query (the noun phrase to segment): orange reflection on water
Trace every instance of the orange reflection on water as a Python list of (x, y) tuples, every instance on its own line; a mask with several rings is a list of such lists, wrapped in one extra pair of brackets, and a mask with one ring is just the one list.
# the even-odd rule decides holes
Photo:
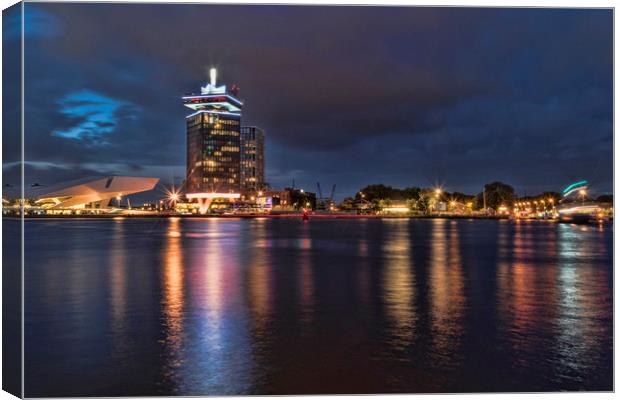
[(395, 338), (397, 347), (406, 347), (415, 340), (417, 316), (414, 303), (415, 299), (415, 276), (413, 272), (410, 243), (409, 220), (394, 220), (384, 219), (387, 231), (386, 240), (383, 244), (383, 253), (387, 263), (384, 274), (384, 302), (388, 316), (391, 321), (391, 333)]
[(265, 220), (256, 220), (251, 225), (252, 231), (252, 235), (255, 239), (256, 245), (252, 247), (251, 264), (248, 269), (248, 277), (250, 308), (254, 323), (258, 332), (263, 333), (267, 327), (267, 322), (270, 316), (272, 299), (271, 276), (272, 267), (270, 263), (269, 252), (270, 245)]
[(183, 256), (181, 242), (181, 236), (179, 227), (180, 223), (178, 218), (169, 220), (168, 233), (163, 251), (164, 262), (163, 273), (164, 316), (166, 328), (166, 342), (176, 351), (180, 346), (181, 338), (180, 336), (183, 330), (184, 290), (184, 275)]
[(302, 324), (306, 328), (311, 325), (313, 319), (314, 301), (314, 294), (313, 271), (312, 261), (310, 256), (311, 240), (309, 237), (310, 234), (308, 224), (305, 224), (302, 229), (302, 243), (307, 243), (306, 247), (303, 244), (299, 253), (298, 278), (299, 295), (301, 316), (300, 320)]
[(512, 249), (512, 260), (503, 264), (498, 270), (498, 290), (500, 317), (506, 324), (510, 339), (516, 348), (521, 348), (528, 345), (528, 340), (524, 340), (527, 336), (529, 330), (533, 328), (536, 323), (535, 307), (536, 301), (535, 283), (536, 271), (529, 258), (533, 251), (532, 237), (530, 233), (531, 224), (519, 223), (515, 225), (512, 246), (508, 246)]
[(431, 243), (430, 288), (430, 298), (431, 326), (433, 333), (432, 341), (435, 352), (443, 361), (448, 361), (459, 342), (463, 328), (463, 315), (465, 307), (465, 301), (463, 276), (460, 252), (459, 237), (456, 221), (448, 221), (436, 218), (433, 222)]
[[(221, 241), (214, 238), (206, 239), (206, 245), (204, 250), (205, 262), (203, 274), (204, 295), (203, 300), (207, 310), (207, 316), (209, 339), (216, 343), (220, 341), (220, 328), (223, 309), (224, 296), (223, 287), (223, 273), (226, 268), (225, 261), (225, 248)], [(230, 270), (235, 268), (231, 266)]]
[[(531, 223), (519, 223), (514, 225), (511, 260), (502, 260), (498, 269), (498, 294), (500, 319), (511, 343), (516, 350), (529, 352), (544, 344), (538, 343), (536, 332), (548, 330), (556, 313), (557, 295), (556, 275), (557, 271), (557, 252), (556, 248), (557, 238), (554, 231), (554, 226), (548, 227)], [(513, 361), (518, 364), (524, 363), (527, 357), (519, 357)]]

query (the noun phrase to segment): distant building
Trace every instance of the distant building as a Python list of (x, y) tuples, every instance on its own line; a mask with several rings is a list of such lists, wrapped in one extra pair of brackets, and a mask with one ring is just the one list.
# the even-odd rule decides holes
[(265, 189), (265, 168), (264, 145), (264, 133), (262, 129), (254, 126), (245, 126), (241, 128), (241, 155), (241, 189), (245, 191), (257, 191)]
[(316, 194), (311, 192), (305, 192), (304, 190), (292, 188), (286, 188), (283, 190), (277, 190), (261, 191), (257, 199), (257, 203), (263, 207), (275, 210), (299, 210), (304, 208), (313, 210), (316, 209)]
[(187, 135), (187, 163), (185, 187), (187, 199), (197, 199), (201, 205), (200, 212), (205, 213), (208, 209), (211, 202), (216, 198), (236, 199), (240, 197), (241, 182), (240, 135), (240, 130), (242, 102), (236, 98), (236, 89), (235, 85), (229, 91), (225, 85), (216, 86), (216, 69), (210, 69), (210, 83), (201, 88), (201, 93), (197, 95), (188, 95), (183, 97), (184, 105), (195, 112), (186, 117)]

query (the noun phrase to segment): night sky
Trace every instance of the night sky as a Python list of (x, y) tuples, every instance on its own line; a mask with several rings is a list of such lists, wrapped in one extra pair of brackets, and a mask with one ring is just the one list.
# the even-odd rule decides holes
[[(589, 179), (595, 192), (612, 191), (613, 160), (612, 91), (613, 67), (612, 10), (495, 9), (303, 6), (255, 6), (27, 3), (26, 8), (26, 179), (26, 183), (51, 184), (66, 180), (102, 174), (153, 176), (179, 183), (185, 176), (185, 116), (191, 112), (182, 105), (181, 96), (205, 85), (211, 65), (219, 69), (219, 82), (240, 85), (239, 97), (245, 102), (242, 123), (266, 129), (267, 182), (278, 188), (292, 185), (314, 191), (319, 180), (325, 193), (336, 183), (336, 198), (352, 195), (367, 184), (382, 183), (399, 187), (443, 185), (446, 190), (478, 193), (484, 184), (498, 179), (514, 186), (519, 195), (561, 189), (575, 179)], [(19, 46), (19, 13), (5, 13), (3, 43), (6, 53)], [(19, 112), (18, 104), (5, 105), (4, 142), (9, 147), (19, 141), (19, 128), (9, 120)], [(18, 155), (4, 153), (5, 182), (18, 184)], [(5, 62), (5, 91), (16, 90), (18, 82), (6, 83), (19, 71)]]

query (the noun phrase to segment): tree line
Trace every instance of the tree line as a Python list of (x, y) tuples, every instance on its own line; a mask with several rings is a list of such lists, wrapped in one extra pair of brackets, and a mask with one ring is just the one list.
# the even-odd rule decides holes
[[(340, 205), (343, 210), (359, 208), (361, 204), (372, 210), (379, 210), (395, 202), (405, 202), (410, 209), (428, 213), (433, 202), (453, 202), (466, 205), (473, 210), (481, 210), (485, 207), (497, 210), (500, 206), (511, 206), (517, 198), (515, 190), (512, 186), (499, 181), (484, 185), (484, 190), (474, 195), (457, 192), (448, 192), (435, 188), (407, 187), (402, 189), (382, 184), (373, 184), (360, 189), (354, 196), (346, 197)], [(548, 191), (534, 196), (523, 197), (519, 200), (538, 199), (553, 199), (556, 204), (561, 198), (561, 193)], [(608, 202), (612, 201), (612, 195), (602, 195), (594, 200)]]

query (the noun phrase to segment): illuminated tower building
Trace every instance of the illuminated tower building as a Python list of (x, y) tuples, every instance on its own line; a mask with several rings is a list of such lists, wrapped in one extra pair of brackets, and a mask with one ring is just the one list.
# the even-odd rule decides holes
[(210, 83), (203, 87), (199, 95), (188, 95), (183, 97), (184, 105), (195, 112), (186, 117), (187, 135), (187, 162), (185, 191), (188, 199), (197, 199), (200, 204), (200, 213), (207, 212), (211, 201), (217, 198), (233, 200), (240, 197), (240, 145), (240, 125), (242, 102), (236, 98), (236, 89), (234, 85), (229, 92), (225, 85), (216, 86), (216, 70), (212, 68), (210, 72)]
[(264, 136), (263, 129), (252, 126), (243, 126), (241, 130), (241, 187), (243, 191), (258, 191), (265, 188)]

